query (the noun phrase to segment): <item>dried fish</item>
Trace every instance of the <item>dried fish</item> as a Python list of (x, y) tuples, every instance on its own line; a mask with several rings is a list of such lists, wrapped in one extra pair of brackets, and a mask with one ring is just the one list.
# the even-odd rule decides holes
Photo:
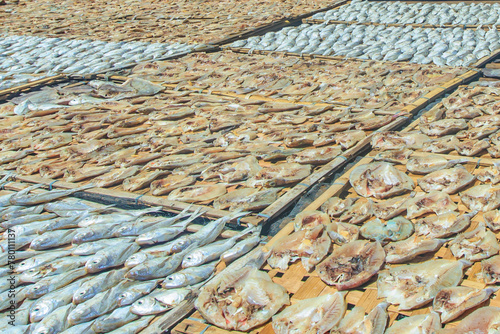
[(357, 199), (358, 198), (348, 198), (344, 199), (344, 200), (337, 197), (332, 197), (327, 200), (321, 207), (322, 211), (327, 213), (331, 218), (340, 216), (343, 212), (345, 212), (347, 208), (351, 207)]
[(429, 314), (414, 315), (394, 322), (393, 325), (388, 328), (385, 333), (390, 334), (409, 334), (417, 331), (422, 334), (430, 334), (435, 333), (441, 329), (441, 323), (438, 313), (432, 312)]
[(424, 144), (428, 142), (430, 139), (428, 136), (421, 133), (403, 133), (392, 131), (387, 131), (383, 132), (375, 133), (372, 139), (371, 143), (373, 148), (380, 151), (393, 150), (418, 149), (422, 148)]
[(437, 251), (448, 240), (444, 239), (429, 239), (419, 236), (415, 236), (407, 239), (395, 242), (391, 242), (383, 247), (386, 253), (386, 263), (404, 263), (409, 261), (415, 258), (419, 255)]
[(410, 158), (406, 164), (406, 168), (413, 173), (418, 174), (426, 174), (430, 173), (444, 169), (450, 168), (457, 164), (466, 163), (469, 161), (466, 159), (461, 159), (447, 160), (444, 156), (432, 155), (426, 155), (414, 157)]
[(349, 178), (351, 185), (358, 194), (365, 197), (373, 197), (381, 199), (389, 197), (413, 190), (415, 186), (413, 180), (404, 173), (395, 168), (392, 164), (384, 162), (374, 162), (356, 167), (352, 170)]
[(407, 218), (412, 219), (423, 215), (427, 213), (434, 213), (438, 215), (441, 214), (457, 210), (457, 205), (453, 201), (449, 195), (443, 192), (436, 191), (432, 191), (428, 193), (418, 193), (415, 197), (408, 200), (407, 209)]
[(343, 317), (346, 309), (344, 298), (345, 293), (338, 293), (325, 295), (314, 298), (306, 299), (299, 301), (278, 314), (274, 315), (272, 319), (273, 330), (278, 334), (297, 333), (323, 333), (328, 331), (334, 327)]
[(496, 254), (500, 251), (500, 247), (494, 233), (488, 230), (482, 221), (474, 230), (460, 234), (450, 242), (450, 250), (457, 259), (463, 257), (467, 260), (472, 261), (477, 261), (488, 258)]
[(462, 201), (470, 210), (487, 212), (497, 208), (500, 206), (500, 187), (495, 187), (490, 184), (484, 185), (478, 185), (470, 188), (460, 193), (460, 197)]
[(475, 181), (475, 177), (467, 171), (461, 164), (460, 166), (433, 172), (428, 174), (417, 181), (421, 189), (427, 192), (436, 191), (441, 191), (448, 194), (452, 194), (466, 187)]
[(489, 299), (490, 296), (499, 289), (491, 287), (481, 290), (464, 286), (457, 286), (455, 287), (445, 288), (440, 290), (435, 297), (433, 303), (433, 310), (440, 313), (442, 323), (447, 323), (457, 318), (467, 310), (472, 308), (480, 304)]
[(168, 196), (168, 200), (174, 200), (178, 201), (191, 203), (196, 202), (200, 202), (211, 201), (218, 197), (223, 196), (226, 192), (226, 186), (222, 184), (218, 184), (214, 185), (202, 185), (190, 186), (178, 188), (172, 191)]
[(466, 317), (455, 327), (451, 329), (451, 333), (455, 334), (464, 333), (493, 333), (498, 330), (498, 327), (500, 323), (500, 307), (486, 306), (477, 309)]
[(338, 326), (331, 331), (331, 334), (384, 334), (389, 317), (386, 309), (390, 305), (384, 302), (379, 304), (369, 313), (365, 316), (365, 309), (360, 306), (355, 306), (340, 322)]
[(427, 261), (423, 263), (400, 266), (381, 271), (378, 276), (377, 285), (379, 298), (385, 298), (388, 303), (399, 305), (399, 310), (407, 310), (419, 307), (427, 303), (435, 297), (440, 289), (456, 286), (462, 281), (463, 268), (470, 264), (464, 261), (453, 261), (441, 259)]
[(379, 242), (371, 243), (365, 240), (356, 240), (339, 247), (332, 252), (330, 256), (320, 263), (316, 268), (319, 276), (323, 281), (330, 285), (334, 285), (339, 290), (344, 290), (353, 288), (361, 285), (365, 283), (380, 270), (385, 260), (385, 253)]
[(363, 224), (359, 231), (362, 237), (366, 239), (377, 241), (383, 244), (389, 241), (397, 241), (407, 239), (414, 231), (414, 227), (412, 223), (408, 220), (403, 217), (399, 216), (386, 221), (385, 223), (378, 219), (371, 220)]
[(420, 219), (415, 222), (415, 230), (416, 234), (432, 238), (444, 238), (463, 231), (469, 227), (471, 222), (471, 218), (477, 214), (477, 211), (473, 211), (467, 214), (459, 214), (458, 212), (450, 211), (450, 212), (438, 214), (435, 216), (430, 216)]

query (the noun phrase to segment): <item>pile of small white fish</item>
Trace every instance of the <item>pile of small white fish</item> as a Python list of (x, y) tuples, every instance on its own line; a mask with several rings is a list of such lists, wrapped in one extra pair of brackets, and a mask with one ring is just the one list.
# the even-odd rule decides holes
[(496, 25), (500, 24), (500, 4), (496, 3), (475, 3), (467, 4), (463, 2), (453, 3), (428, 3), (424, 2), (416, 3), (408, 3), (401, 1), (370, 1), (354, 0), (350, 4), (328, 11), (315, 14), (312, 18), (320, 20), (330, 20), (365, 23), (370, 22), (388, 24), (419, 24), (442, 25), (446, 24), (455, 25)]
[[(189, 213), (190, 207), (173, 217), (154, 217), (145, 215), (161, 210), (161, 207), (124, 211), (108, 206), (100, 206), (71, 197), (63, 198), (83, 189), (40, 191), (40, 185), (33, 185), (23, 190), (0, 196), (0, 228), (3, 233), (0, 243), (0, 332), (5, 333), (136, 333), (148, 325), (156, 314), (167, 312), (189, 297), (197, 294), (199, 288), (212, 276), (219, 261), (230, 262), (248, 252), (260, 242), (259, 228), (251, 226), (227, 239), (217, 241), (227, 222), (246, 213), (238, 213), (210, 222), (194, 233), (185, 233), (187, 227), (203, 213), (199, 210)], [(16, 312), (15, 319), (9, 318), (12, 295), (11, 289), (15, 290)], [(14, 254), (15, 259), (12, 265), (7, 254)], [(7, 176), (0, 183), (5, 184)], [(9, 324), (12, 319), (16, 325)], [(15, 280), (9, 280), (13, 275)]]
[(1, 73), (0, 74), (0, 90), (22, 85), (33, 81), (45, 78), (47, 76), (44, 74), (35, 75), (31, 74), (9, 74), (5, 72)]
[(185, 44), (175, 43), (171, 44), (163, 43), (131, 42), (111, 42), (57, 38), (47, 38), (31, 36), (3, 36), (0, 40), (0, 71), (6, 71), (7, 75), (26, 73), (48, 73), (89, 74), (136, 64), (138, 62), (164, 58), (173, 55), (191, 51), (194, 46)]
[(232, 43), (231, 47), (247, 48), (251, 50), (284, 51), (300, 54), (314, 54), (328, 56), (342, 56), (340, 57), (390, 61), (409, 61), (410, 63), (427, 64), (433, 63), (439, 66), (468, 66), (481, 59), (500, 47), (499, 39), (500, 35), (496, 29), (485, 30), (481, 29), (441, 28), (402, 27), (377, 25), (315, 24), (303, 24), (297, 27), (287, 27), (277, 32), (269, 32), (262, 36), (255, 36)]

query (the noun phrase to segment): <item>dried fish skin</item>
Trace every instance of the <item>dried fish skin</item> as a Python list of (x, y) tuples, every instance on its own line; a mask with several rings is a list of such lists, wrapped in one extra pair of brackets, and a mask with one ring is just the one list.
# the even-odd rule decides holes
[(434, 216), (429, 216), (419, 219), (415, 222), (415, 231), (417, 235), (424, 236), (431, 238), (444, 238), (463, 231), (470, 226), (471, 220), (477, 213), (475, 210), (467, 214), (462, 215), (457, 212), (452, 211), (446, 213), (438, 214)]
[(466, 317), (455, 327), (450, 330), (450, 334), (477, 333), (485, 333), (492, 334), (497, 333), (500, 325), (500, 307), (486, 306), (478, 309), (473, 312)]
[(231, 264), (202, 288), (195, 302), (195, 307), (202, 315), (204, 319), (217, 326), (225, 329), (246, 331), (266, 322), (285, 305), (289, 303), (289, 297), (285, 288), (273, 282), (267, 273), (258, 270), (264, 262), (266, 258), (260, 247)]
[(495, 187), (490, 184), (482, 184), (470, 188), (460, 193), (460, 197), (462, 202), (471, 210), (484, 212), (494, 210), (500, 206), (500, 187)]
[(311, 229), (303, 229), (281, 238), (275, 243), (271, 250), (271, 254), (267, 260), (268, 264), (273, 268), (278, 268), (282, 270), (287, 270), (289, 262), (293, 262), (300, 258), (306, 270), (311, 271), (327, 254), (330, 248), (331, 241), (328, 235), (324, 230), (324, 225), (319, 225)]
[(295, 163), (282, 163), (264, 168), (255, 175), (254, 177), (247, 180), (246, 185), (249, 187), (274, 187), (286, 185), (302, 181), (302, 180), (310, 175), (311, 171), (311, 165), (307, 165)]
[(478, 227), (471, 231), (462, 233), (452, 240), (449, 247), (451, 251), (456, 258), (464, 257), (467, 261), (477, 261), (485, 259), (497, 254), (500, 250), (500, 246), (496, 238), (495, 234), (486, 228), (485, 224), (481, 222)]
[(433, 334), (440, 330), (442, 325), (438, 314), (434, 312), (429, 313), (431, 314), (425, 314), (415, 315), (396, 321), (386, 330), (385, 334), (411, 334), (417, 332), (420, 334)]
[(391, 150), (419, 149), (421, 149), (425, 143), (431, 139), (427, 135), (420, 133), (404, 133), (393, 131), (386, 131), (384, 132), (375, 133), (372, 139), (371, 144), (373, 149), (382, 151)]
[(358, 198), (352, 198), (342, 199), (338, 197), (334, 197), (330, 198), (322, 205), (320, 209), (324, 212), (325, 212), (332, 218), (340, 216), (347, 208), (351, 207)]
[(374, 160), (388, 162), (397, 164), (401, 164), (405, 165), (407, 162), (408, 158), (412, 155), (413, 151), (408, 149), (402, 149), (398, 150), (393, 150), (383, 151), (374, 156)]
[(329, 236), (334, 243), (338, 245), (342, 245), (358, 239), (359, 235), (359, 227), (353, 224), (338, 222), (335, 221), (330, 224), (326, 226), (326, 230)]
[(414, 231), (414, 227), (412, 223), (408, 220), (403, 217), (399, 216), (386, 221), (385, 223), (378, 219), (371, 220), (363, 224), (359, 231), (362, 237), (370, 240), (377, 241), (383, 244), (389, 241), (398, 241), (406, 239), (412, 235)]
[(385, 261), (385, 253), (379, 242), (372, 243), (365, 240), (356, 240), (342, 246), (334, 250), (329, 257), (322, 261), (316, 268), (319, 277), (326, 283), (330, 285), (334, 285), (339, 291), (353, 288), (361, 285), (365, 283), (379, 271)]
[(396, 197), (386, 200), (377, 202), (373, 201), (372, 202), (373, 215), (378, 218), (386, 220), (390, 219), (401, 214), (406, 211), (408, 199), (415, 197), (415, 193), (411, 193), (410, 196), (402, 196)]
[(404, 263), (409, 261), (415, 258), (419, 255), (434, 252), (441, 248), (443, 244), (448, 240), (444, 239), (429, 239), (417, 236), (408, 238), (408, 239), (390, 243), (384, 246), (384, 249), (386, 253), (386, 263)]
[(495, 284), (500, 282), (500, 255), (496, 255), (488, 259), (481, 261), (482, 275), (483, 281), (484, 279), (485, 284)]
[(399, 305), (399, 310), (408, 310), (420, 307), (432, 300), (440, 289), (458, 285), (462, 279), (464, 267), (469, 264), (462, 261), (453, 261), (441, 259), (427, 261), (423, 263), (399, 266), (386, 270), (380, 272), (377, 280), (378, 298), (386, 298), (386, 301), (394, 305)]
[(455, 146), (459, 144), (460, 142), (455, 135), (450, 135), (446, 136), (440, 137), (439, 138), (431, 140), (423, 144), (422, 150), (426, 152), (439, 153), (445, 154), (455, 150)]
[(304, 211), (300, 213), (295, 217), (294, 222), (294, 227), (295, 231), (306, 229), (311, 229), (317, 226), (322, 225), (326, 226), (331, 223), (330, 219), (328, 215), (320, 211), (316, 211), (312, 210), (313, 211)]
[(380, 199), (382, 199), (400, 194), (412, 190), (415, 186), (414, 182), (409, 176), (395, 168), (392, 164), (384, 162), (374, 162), (359, 166), (353, 169), (349, 177), (350, 184), (360, 196), (367, 197), (374, 197)]
[(215, 199), (220, 196), (224, 195), (227, 191), (225, 185), (219, 184), (214, 185), (204, 185), (190, 186), (174, 189), (168, 196), (169, 200), (179, 201), (191, 203), (200, 202), (211, 201)]
[(420, 123), (419, 128), (421, 132), (428, 136), (441, 136), (456, 133), (460, 131), (468, 128), (467, 122), (463, 119), (441, 119), (443, 120), (438, 120), (431, 123)]
[(435, 297), (433, 303), (433, 311), (440, 313), (441, 321), (443, 323), (449, 322), (457, 318), (467, 310), (472, 308), (480, 304), (489, 299), (492, 294), (496, 292), (499, 289), (492, 287), (480, 290), (474, 288), (463, 286), (456, 286), (458, 287), (445, 288), (439, 291)]
[(346, 304), (344, 300), (344, 293), (338, 293), (326, 295), (313, 298), (302, 300), (286, 308), (281, 312), (272, 317), (272, 323), (273, 329), (276, 334), (323, 333), (327, 332), (333, 328), (342, 318), (346, 310)]
[(444, 213), (455, 211), (459, 208), (453, 201), (449, 195), (443, 192), (432, 191), (428, 193), (419, 193), (413, 198), (408, 201), (407, 208), (407, 218), (412, 219), (423, 215), (427, 213), (434, 213), (438, 215)]
[(460, 166), (433, 172), (417, 180), (417, 182), (421, 189), (426, 192), (437, 191), (441, 191), (449, 194), (453, 194), (466, 187), (475, 181), (475, 177), (467, 171), (461, 164)]
[(339, 325), (330, 332), (332, 334), (384, 334), (389, 317), (387, 311), (388, 303), (382, 302), (372, 309), (369, 314), (365, 315), (365, 308), (356, 305), (340, 322)]
[(423, 156), (411, 157), (406, 164), (406, 168), (411, 172), (415, 174), (426, 174), (430, 173), (444, 169), (449, 168), (457, 164), (463, 163), (467, 163), (469, 161), (466, 159), (462, 159), (448, 160), (444, 157), (439, 155), (425, 155)]

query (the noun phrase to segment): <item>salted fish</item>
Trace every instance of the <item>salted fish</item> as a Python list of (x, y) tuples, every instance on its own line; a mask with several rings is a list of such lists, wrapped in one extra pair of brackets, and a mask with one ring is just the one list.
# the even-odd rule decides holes
[(423, 215), (427, 213), (434, 213), (438, 215), (446, 212), (456, 211), (458, 207), (453, 201), (449, 195), (443, 192), (436, 191), (432, 191), (428, 193), (419, 193), (413, 198), (408, 201), (407, 208), (407, 218), (412, 219)]
[(284, 288), (272, 281), (267, 273), (258, 270), (266, 260), (266, 255), (258, 248), (230, 265), (203, 287), (195, 302), (195, 307), (208, 322), (225, 329), (246, 331), (266, 322), (285, 305), (289, 303), (289, 297)]
[(198, 202), (211, 201), (215, 199), (220, 196), (224, 195), (227, 191), (225, 185), (221, 184), (217, 184), (215, 185), (201, 185), (189, 186), (175, 189), (168, 195), (168, 199), (171, 200), (186, 202), (191, 203)]
[(427, 154), (427, 155), (412, 157), (407, 161), (406, 168), (411, 172), (415, 174), (426, 174), (430, 173), (444, 169), (450, 168), (457, 164), (463, 163), (467, 163), (469, 161), (466, 159), (460, 159), (448, 160), (444, 157), (439, 155), (431, 154)]
[(404, 173), (395, 168), (392, 164), (384, 162), (373, 162), (371, 163), (359, 166), (352, 170), (349, 179), (352, 186), (359, 195), (366, 197), (374, 197), (380, 199), (389, 197), (413, 190), (415, 185), (412, 179)]
[(458, 285), (462, 279), (464, 267), (470, 264), (469, 262), (439, 259), (417, 264), (405, 265), (381, 271), (378, 276), (377, 285), (379, 298), (386, 298), (386, 301), (395, 305), (399, 305), (399, 310), (410, 310), (421, 306), (432, 300), (441, 289)]
[(408, 202), (409, 199), (414, 197), (416, 193), (412, 193), (408, 196), (401, 196), (390, 198), (392, 199), (377, 201), (378, 202), (372, 201), (372, 207), (373, 215), (378, 218), (386, 220), (390, 219), (399, 215), (406, 211)]
[(356, 240), (341, 246), (333, 251), (330, 256), (321, 262), (316, 269), (320, 278), (329, 285), (333, 285), (339, 290), (344, 290), (353, 288), (361, 285), (365, 283), (380, 270), (385, 261), (385, 253), (379, 242), (372, 243), (365, 240)]
[(414, 231), (414, 227), (412, 223), (408, 220), (401, 216), (399, 216), (390, 219), (384, 222), (377, 218), (364, 223), (362, 227), (359, 229), (360, 235), (366, 239), (381, 242), (379, 243), (383, 244), (390, 241), (397, 241), (407, 239)]
[(297, 182), (299, 182), (311, 174), (311, 165), (294, 163), (281, 163), (268, 167), (264, 168), (257, 173), (254, 177), (247, 180), (246, 185), (250, 187), (273, 187), (285, 185)]
[(346, 309), (346, 304), (344, 300), (345, 293), (335, 292), (337, 293), (302, 300), (286, 308), (281, 312), (272, 317), (272, 326), (276, 334), (323, 333), (327, 332), (333, 328), (343, 317)]
[(417, 181), (421, 189), (427, 192), (436, 191), (442, 191), (448, 194), (452, 194), (466, 187), (475, 181), (475, 177), (471, 174), (462, 166), (458, 166), (453, 168), (436, 171), (429, 174), (421, 178)]
[(332, 334), (384, 334), (389, 317), (387, 311), (388, 303), (384, 302), (379, 304), (366, 315), (365, 314), (365, 309), (360, 306), (356, 306), (340, 321), (339, 325), (330, 332)]
[(311, 271), (327, 254), (330, 248), (331, 241), (328, 235), (324, 230), (324, 225), (319, 225), (310, 229), (303, 229), (281, 238), (274, 245), (271, 250), (271, 254), (267, 260), (269, 265), (273, 268), (278, 268), (282, 270), (287, 270), (289, 262), (293, 262), (300, 258), (306, 270)]
[(408, 149), (402, 149), (400, 150), (393, 150), (383, 151), (378, 153), (374, 156), (374, 160), (388, 162), (398, 164), (406, 164), (409, 157), (412, 155), (413, 151)]
[(294, 221), (294, 228), (296, 232), (302, 229), (311, 229), (319, 225), (324, 225), (326, 226), (331, 223), (330, 219), (328, 215), (320, 211), (316, 211), (312, 210), (313, 211), (304, 211), (300, 213), (295, 217)]
[(353, 224), (334, 221), (326, 226), (326, 231), (328, 235), (333, 242), (338, 245), (342, 245), (358, 239), (359, 237), (359, 231), (360, 231), (359, 227)]
[(260, 190), (253, 188), (240, 188), (242, 189), (237, 189), (219, 197), (214, 200), (213, 205), (216, 209), (224, 210), (229, 208), (229, 211), (248, 211), (261, 210), (275, 202), (278, 197), (278, 193), (282, 188), (271, 188)]
[(480, 304), (489, 299), (492, 294), (496, 292), (500, 288), (492, 287), (480, 290), (474, 288), (463, 286), (458, 286), (454, 287), (446, 288), (440, 290), (435, 297), (433, 303), (433, 311), (440, 313), (441, 321), (443, 323), (449, 322), (457, 318), (467, 310), (472, 308)]
[(386, 253), (386, 263), (404, 263), (409, 261), (415, 258), (419, 255), (437, 251), (448, 240), (444, 239), (429, 239), (417, 236), (415, 237), (411, 237), (405, 240), (391, 242), (384, 246), (384, 249)]
[(498, 333), (498, 329), (500, 325), (500, 307), (486, 306), (478, 309), (473, 312), (466, 317), (455, 327), (450, 329), (448, 333), (452, 334), (475, 333), (482, 333), (493, 334)]
[(425, 236), (429, 238), (444, 238), (463, 231), (470, 226), (471, 220), (477, 213), (477, 211), (473, 211), (462, 215), (454, 211), (449, 212), (426, 217), (419, 219), (415, 222), (415, 231), (417, 235)]
[(367, 199), (363, 197), (355, 201), (355, 203), (346, 209), (345, 212), (337, 219), (343, 222), (347, 222), (351, 224), (359, 224), (365, 221), (370, 218), (373, 214), (373, 201)]
[(338, 197), (332, 197), (327, 200), (321, 207), (321, 211), (326, 212), (331, 218), (340, 216), (343, 212), (353, 204), (358, 198), (350, 198), (342, 199)]
[(455, 150), (455, 146), (459, 144), (460, 142), (455, 135), (449, 135), (433, 139), (424, 143), (422, 149), (424, 152), (440, 153), (442, 154), (451, 152), (451, 151)]
[(496, 255), (488, 259), (486, 259), (481, 262), (482, 272), (483, 279), (486, 284), (494, 284), (500, 282), (500, 255)]
[[(28, 194), (27, 192), (21, 191), (13, 195), (9, 200), (11, 205), (19, 205), (26, 206), (40, 204), (48, 202), (64, 197), (71, 195), (77, 192), (81, 191), (95, 187), (94, 185), (90, 184), (78, 188), (66, 190), (53, 190), (38, 194)], [(33, 188), (29, 187), (23, 190), (32, 190)]]
[(433, 334), (441, 329), (441, 322), (438, 314), (434, 312), (429, 313), (431, 314), (426, 314), (414, 315), (395, 322), (386, 330), (385, 334)]
[(500, 205), (500, 187), (494, 186), (490, 184), (482, 184), (470, 188), (460, 193), (460, 197), (463, 203), (471, 210), (486, 212), (498, 208)]
[(449, 247), (451, 251), (456, 258), (460, 258), (462, 257), (469, 261), (477, 261), (488, 258), (497, 254), (500, 250), (500, 246), (496, 238), (495, 234), (488, 229), (486, 229), (484, 222), (480, 222), (474, 230), (462, 233), (452, 240)]
[(494, 165), (488, 168), (480, 169), (476, 174), (477, 179), (482, 182), (486, 182), (490, 181), (494, 185), (500, 182), (500, 166), (496, 162)]
[(424, 144), (430, 140), (428, 136), (424, 134), (415, 132), (416, 133), (404, 133), (393, 131), (387, 131), (383, 132), (379, 132), (374, 134), (371, 141), (372, 147), (376, 150), (384, 151), (389, 150), (417, 149), (421, 149)]
[(420, 131), (426, 135), (431, 136), (441, 136), (455, 133), (459, 131), (467, 128), (467, 122), (463, 119), (441, 119), (443, 120), (438, 120), (431, 123), (420, 123), (419, 126)]

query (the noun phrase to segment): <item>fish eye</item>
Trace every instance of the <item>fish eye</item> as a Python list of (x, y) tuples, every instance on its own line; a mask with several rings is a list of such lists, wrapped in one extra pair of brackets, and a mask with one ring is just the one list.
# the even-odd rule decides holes
[(144, 303), (142, 301), (138, 301), (138, 304), (141, 305)]
[(37, 307), (38, 308), (34, 308), (34, 311), (38, 311), (41, 310)]
[(169, 277), (168, 280), (173, 280), (173, 278), (171, 277)]

